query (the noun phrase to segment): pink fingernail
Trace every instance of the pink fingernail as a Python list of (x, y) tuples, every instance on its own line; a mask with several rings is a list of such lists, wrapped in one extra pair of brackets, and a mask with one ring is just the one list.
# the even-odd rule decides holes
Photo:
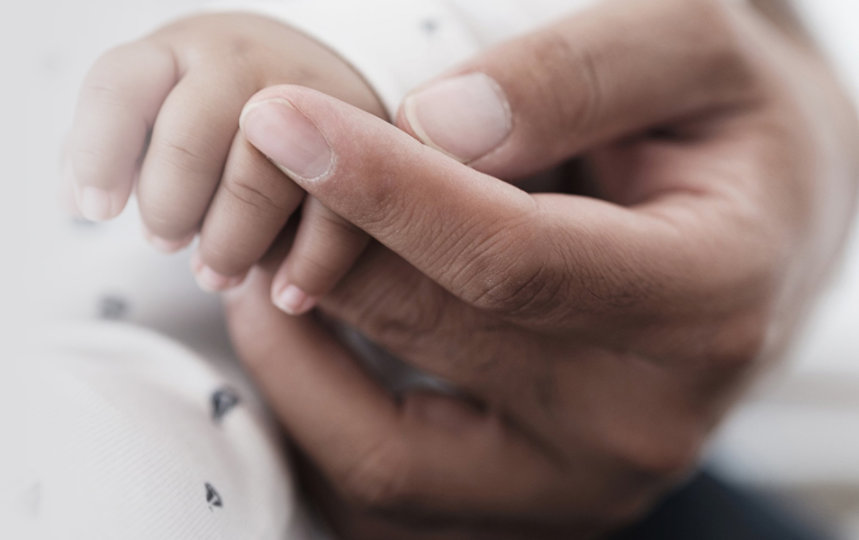
[(210, 292), (220, 292), (238, 286), (242, 281), (242, 277), (228, 277), (213, 270), (204, 264), (196, 274), (196, 279), (199, 286), (204, 290)]
[(238, 286), (244, 280), (244, 276), (226, 276), (215, 271), (202, 262), (199, 252), (195, 251), (192, 255), (191, 260), (192, 271), (199, 287), (205, 291), (210, 292), (220, 292)]
[(86, 219), (92, 221), (104, 221), (110, 219), (114, 216), (111, 197), (108, 191), (98, 188), (90, 186), (76, 188), (77, 206), (82, 216)]
[(277, 307), (288, 314), (293, 315), (300, 315), (305, 313), (311, 309), (316, 305), (317, 300), (309, 295), (301, 289), (293, 285), (288, 285), (276, 294), (273, 300)]
[(181, 240), (169, 240), (151, 233), (148, 229), (144, 229), (144, 235), (147, 240), (153, 247), (162, 252), (170, 254), (180, 251), (189, 245), (192, 241), (195, 235), (194, 233)]
[(444, 152), (462, 162), (468, 162), (478, 159), (498, 147), (507, 137), (512, 129), (512, 116), (509, 103), (501, 87), (494, 79), (482, 73), (472, 73), (443, 80), (434, 84), (407, 97), (403, 105), (403, 113), (417, 136), (426, 144)]

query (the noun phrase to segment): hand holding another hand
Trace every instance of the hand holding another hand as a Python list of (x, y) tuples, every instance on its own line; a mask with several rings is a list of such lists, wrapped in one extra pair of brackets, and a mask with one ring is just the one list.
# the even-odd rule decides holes
[[(378, 240), (319, 307), (324, 314), (352, 325), (406, 362), (453, 382), (469, 399), (415, 391), (395, 399), (378, 386), (313, 317), (289, 318), (270, 304), (271, 272), (254, 271), (246, 288), (228, 299), (233, 340), (290, 433), (330, 486), (330, 509), (347, 536), (428, 538), (440, 533), (459, 538), (594, 535), (633, 519), (693, 466), (702, 443), (754, 371), (783, 350), (839, 247), (853, 208), (857, 174), (855, 114), (825, 65), (804, 41), (782, 32), (748, 6), (707, 0), (610, 1), (489, 52), (407, 98), (397, 123), (414, 138), (372, 116), (314, 91), (293, 86), (269, 87), (251, 100), (244, 118), (244, 135), (314, 198)], [(509, 182), (556, 166), (583, 156), (597, 183), (601, 199), (561, 193), (527, 193)]]

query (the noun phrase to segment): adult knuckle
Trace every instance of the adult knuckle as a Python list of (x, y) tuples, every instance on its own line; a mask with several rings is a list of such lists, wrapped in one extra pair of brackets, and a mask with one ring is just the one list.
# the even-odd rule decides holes
[(705, 298), (716, 311), (716, 318), (702, 322), (709, 328), (710, 336), (704, 350), (708, 363), (713, 367), (742, 368), (756, 362), (765, 352), (770, 338), (778, 302), (784, 285), (783, 268), (779, 261), (789, 260), (791, 245), (789, 241), (778, 241), (766, 234), (758, 238), (747, 238), (739, 251), (745, 255), (731, 269), (726, 280), (712, 287)]
[(385, 293), (385, 298), (378, 301), (365, 302), (357, 318), (359, 324), (373, 340), (388, 349), (402, 355), (408, 355), (411, 350), (443, 333), (446, 309), (445, 305), (449, 300), (448, 296), (441, 294), (432, 282), (422, 279), (412, 287), (403, 289), (408, 291), (408, 298), (401, 301), (394, 301), (396, 307), (392, 310), (390, 294)]
[(689, 23), (693, 29), (707, 29), (706, 31), (696, 32), (696, 38), (690, 41), (691, 48), (690, 53), (699, 55), (698, 64), (704, 68), (703, 73), (711, 79), (707, 81), (713, 90), (733, 99), (739, 93), (745, 93), (760, 78), (759, 69), (754, 65), (753, 56), (749, 54), (747, 42), (742, 25), (737, 24), (738, 8), (734, 3), (718, 0), (695, 0), (690, 3)]
[(771, 316), (767, 310), (756, 308), (746, 313), (733, 316), (729, 322), (725, 323), (708, 352), (708, 363), (716, 368), (743, 369), (757, 362), (765, 352), (771, 323)]
[[(396, 231), (415, 222), (420, 216), (415, 204), (409, 200), (409, 193), (402, 190), (394, 175), (384, 174), (384, 168), (381, 164), (371, 162), (364, 170), (383, 171), (381, 174), (375, 175), (375, 179), (371, 182), (363, 181), (361, 185), (366, 188), (359, 194), (350, 191), (346, 196), (353, 199), (343, 203), (356, 209), (356, 222), (383, 235), (387, 233)], [(361, 200), (354, 200), (355, 195), (360, 195)]]
[(622, 419), (612, 415), (603, 419), (598, 428), (598, 434), (592, 439), (595, 443), (594, 450), (616, 466), (619, 470), (626, 471), (629, 477), (638, 480), (634, 483), (645, 488), (669, 484), (683, 477), (698, 461), (701, 448), (707, 433), (707, 427), (699, 416), (683, 410), (677, 411), (665, 409), (656, 420), (651, 414), (626, 413)]
[(383, 511), (397, 508), (405, 501), (410, 474), (408, 456), (397, 442), (397, 438), (393, 438), (370, 447), (357, 455), (347, 467), (334, 477), (334, 482), (341, 494), (349, 504), (366, 511)]
[(539, 228), (525, 218), (522, 225), (509, 224), (465, 248), (468, 252), (467, 263), (462, 265), (454, 280), (458, 289), (464, 291), (464, 300), (476, 308), (501, 316), (511, 318), (542, 316), (553, 311), (563, 300), (565, 273), (557, 258), (552, 255), (551, 250)]
[(544, 262), (531, 260), (516, 260), (509, 263), (499, 271), (484, 274), (479, 279), (479, 283), (474, 288), (475, 294), (469, 301), (479, 309), (500, 315), (512, 317), (533, 315), (544, 310), (548, 302), (559, 297), (560, 282), (555, 271)]
[(614, 446), (612, 453), (631, 473), (643, 479), (642, 485), (659, 485), (673, 482), (681, 478), (693, 468), (699, 459), (700, 445), (700, 438), (697, 434), (684, 433), (682, 429), (675, 429), (668, 437), (642, 436), (636, 439), (634, 443), (624, 443)]
[(639, 317), (642, 311), (649, 312), (660, 299), (665, 285), (665, 277), (659, 274), (645, 271), (630, 263), (616, 265), (611, 267), (588, 260), (576, 266), (582, 270), (576, 274), (574, 286), (577, 291), (578, 311), (585, 316), (596, 314), (618, 314), (625, 313), (632, 317)]
[(551, 105), (544, 110), (552, 111), (551, 117), (546, 120), (556, 125), (558, 133), (586, 133), (594, 128), (599, 119), (604, 87), (601, 77), (599, 51), (593, 46), (586, 46), (582, 43), (574, 44), (569, 37), (560, 28), (552, 28), (539, 35), (532, 45), (533, 57), (539, 60), (538, 65), (545, 66), (533, 75), (533, 85), (540, 100)]
[(642, 485), (628, 488), (624, 493), (616, 493), (612, 499), (606, 502), (593, 512), (593, 518), (598, 528), (614, 530), (631, 525), (642, 520), (652, 508), (661, 491), (656, 491), (650, 486)]

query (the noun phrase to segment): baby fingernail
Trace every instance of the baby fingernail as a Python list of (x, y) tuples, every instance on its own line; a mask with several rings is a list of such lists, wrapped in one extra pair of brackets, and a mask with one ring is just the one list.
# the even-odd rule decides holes
[(403, 105), (403, 112), (414, 133), (426, 144), (448, 154), (462, 162), (474, 161), (495, 149), (506, 139), (512, 129), (512, 115), (508, 101), (500, 85), (492, 78), (482, 73), (472, 73), (440, 81), (407, 97)]
[(225, 276), (213, 270), (209, 267), (204, 265), (196, 272), (196, 279), (199, 286), (203, 289), (209, 292), (218, 292), (235, 287), (241, 283), (242, 277), (231, 277)]
[(243, 276), (226, 276), (215, 271), (201, 260), (199, 254), (195, 252), (192, 256), (191, 261), (192, 270), (198, 285), (202, 289), (208, 292), (220, 292), (238, 286), (244, 280)]
[(151, 245), (158, 250), (164, 253), (174, 253), (188, 246), (196, 235), (192, 234), (183, 239), (177, 240), (169, 240), (159, 236), (155, 235), (146, 229), (144, 229), (144, 236)]
[(307, 312), (315, 306), (316, 300), (298, 287), (293, 285), (288, 285), (284, 287), (274, 296), (273, 301), (278, 308), (290, 315), (300, 315)]
[(284, 99), (272, 99), (249, 104), (243, 112), (240, 123), (244, 134), (252, 144), (288, 174), (299, 179), (312, 180), (324, 176), (330, 169), (333, 162), (333, 153), (328, 143), (313, 123), (303, 114)]
[(110, 219), (114, 216), (111, 197), (108, 191), (98, 188), (90, 186), (84, 187), (76, 187), (76, 192), (77, 206), (83, 218), (92, 221), (104, 221)]

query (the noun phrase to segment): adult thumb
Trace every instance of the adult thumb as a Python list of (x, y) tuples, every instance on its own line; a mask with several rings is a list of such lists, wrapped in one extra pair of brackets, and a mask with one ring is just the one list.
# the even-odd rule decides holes
[(447, 75), (417, 89), (405, 99), (397, 117), (398, 125), (426, 144), (493, 176), (512, 180), (545, 170), (601, 143), (688, 117), (723, 103), (736, 102), (737, 93), (747, 90), (747, 81), (732, 29), (731, 7), (724, 2), (676, 0), (602, 2), (540, 30), (488, 50)]

